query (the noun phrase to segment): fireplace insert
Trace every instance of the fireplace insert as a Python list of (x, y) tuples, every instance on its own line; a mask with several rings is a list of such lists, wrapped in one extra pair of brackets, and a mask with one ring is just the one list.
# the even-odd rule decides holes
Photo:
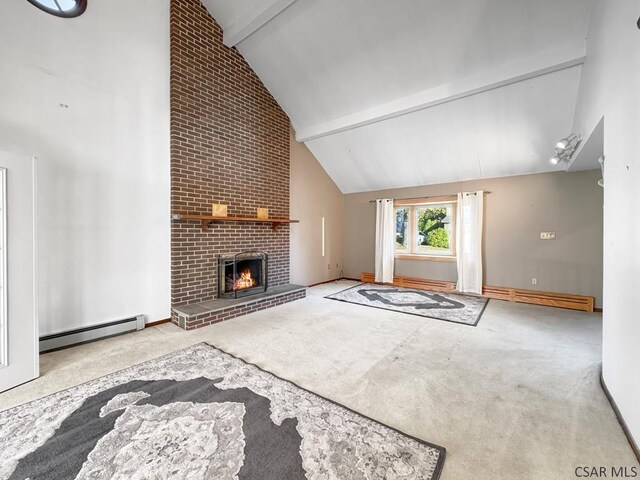
[(268, 255), (264, 252), (249, 251), (227, 256), (220, 256), (218, 259), (218, 296), (221, 298), (238, 298), (244, 296), (265, 292), (267, 289), (267, 281)]

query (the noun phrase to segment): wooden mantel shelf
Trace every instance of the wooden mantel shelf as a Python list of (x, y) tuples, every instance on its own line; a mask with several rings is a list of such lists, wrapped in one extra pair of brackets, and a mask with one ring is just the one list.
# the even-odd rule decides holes
[(244, 217), (230, 216), (222, 217), (207, 215), (183, 214), (172, 214), (172, 220), (200, 220), (203, 229), (207, 229), (210, 224), (216, 222), (248, 222), (267, 223), (271, 223), (272, 229), (276, 230), (280, 225), (284, 224), (299, 223), (299, 221), (297, 220), (274, 218), (263, 219), (255, 217)]

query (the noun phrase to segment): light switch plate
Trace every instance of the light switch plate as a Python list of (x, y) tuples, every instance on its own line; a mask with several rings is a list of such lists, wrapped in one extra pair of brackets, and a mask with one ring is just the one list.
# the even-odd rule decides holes
[(543, 240), (555, 240), (556, 236), (556, 233), (554, 232), (541, 232), (540, 235), (540, 239)]

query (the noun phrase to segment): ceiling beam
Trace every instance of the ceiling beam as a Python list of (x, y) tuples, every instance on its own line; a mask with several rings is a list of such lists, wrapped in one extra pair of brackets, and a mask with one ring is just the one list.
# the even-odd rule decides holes
[(269, 1), (264, 1), (250, 11), (242, 15), (227, 28), (224, 29), (223, 42), (226, 46), (231, 47), (235, 46), (254, 33), (264, 25), (282, 12), (282, 11), (295, 2), (295, 0), (273, 0)]
[(513, 63), (465, 78), (453, 81), (447, 84), (422, 91), (412, 95), (378, 105), (371, 108), (340, 117), (320, 124), (296, 128), (296, 141), (304, 142), (353, 129), (460, 99), (579, 65), (584, 63), (586, 56), (585, 42), (581, 42), (568, 48), (535, 54)]

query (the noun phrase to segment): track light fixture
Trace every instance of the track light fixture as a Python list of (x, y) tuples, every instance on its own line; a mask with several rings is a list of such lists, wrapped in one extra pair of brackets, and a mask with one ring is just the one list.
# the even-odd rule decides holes
[(556, 143), (555, 150), (555, 154), (550, 160), (550, 164), (557, 165), (564, 161), (569, 161), (569, 160), (576, 149), (581, 140), (581, 137), (575, 134), (570, 134), (570, 135), (562, 139)]
[(577, 135), (573, 134), (572, 134), (565, 138), (564, 138), (558, 142), (557, 141), (556, 148), (558, 150), (566, 150), (577, 137)]

